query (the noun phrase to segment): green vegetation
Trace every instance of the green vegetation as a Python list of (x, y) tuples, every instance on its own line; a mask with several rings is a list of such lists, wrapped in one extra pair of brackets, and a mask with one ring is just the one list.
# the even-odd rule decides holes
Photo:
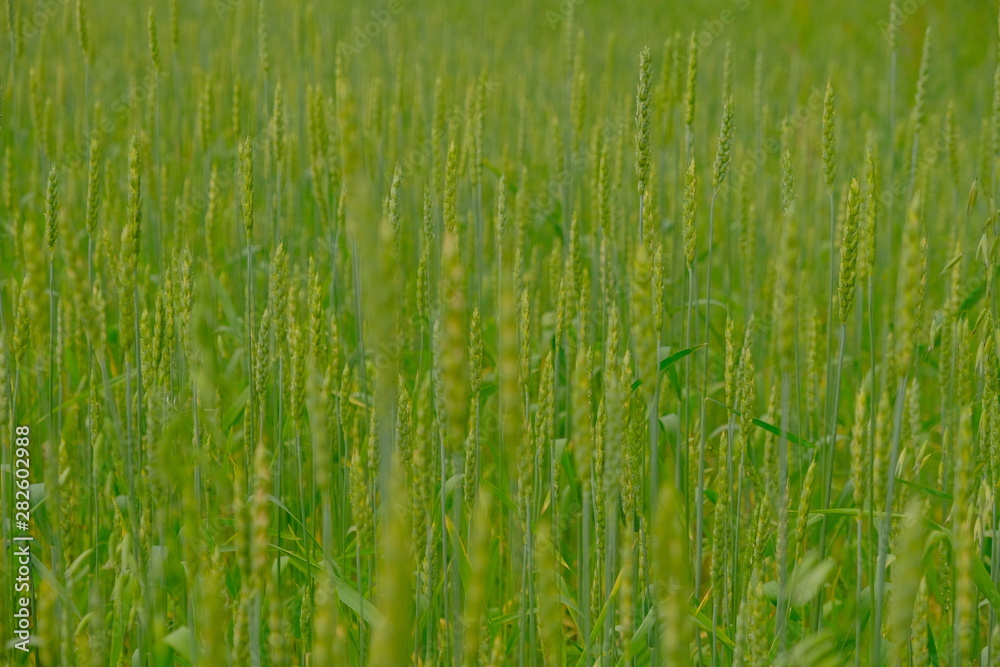
[[(333, 665), (1000, 665), (1000, 272), (1000, 35), (996, 3), (711, 0), (694, 8), (592, 1), (427, 3), (393, 0), (368, 7), (330, 2), (7, 0), (0, 60), (0, 539), (0, 625), (6, 665)], [(15, 647), (22, 545), (30, 534), (31, 652)], [(16, 470), (30, 457), (30, 521), (21, 524)]]

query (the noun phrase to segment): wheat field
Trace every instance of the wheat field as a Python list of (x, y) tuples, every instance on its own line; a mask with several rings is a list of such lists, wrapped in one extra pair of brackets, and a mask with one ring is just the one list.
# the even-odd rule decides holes
[(5, 0), (0, 56), (0, 664), (81, 666), (598, 665), (897, 666), (1000, 665), (1000, 177), (1000, 8), (996, 2), (711, 0), (693, 5), (579, 0), (435, 2)]

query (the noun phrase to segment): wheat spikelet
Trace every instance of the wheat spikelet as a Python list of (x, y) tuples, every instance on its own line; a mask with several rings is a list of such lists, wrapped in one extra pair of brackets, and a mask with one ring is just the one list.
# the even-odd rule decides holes
[(639, 77), (637, 86), (635, 120), (636, 130), (635, 165), (638, 184), (638, 192), (641, 199), (648, 188), (650, 170), (650, 130), (651, 106), (650, 101), (651, 69), (650, 50), (646, 45), (639, 53)]
[(843, 229), (843, 235), (841, 247), (841, 258), (838, 293), (839, 297), (839, 321), (845, 326), (853, 306), (857, 272), (861, 203), (860, 188), (857, 179), (852, 179), (849, 187), (847, 219)]
[(717, 191), (726, 179), (730, 167), (733, 139), (735, 129), (734, 124), (733, 98), (729, 94), (725, 101), (720, 130), (720, 137), (713, 169), (713, 190)]
[(835, 111), (834, 104), (834, 95), (831, 82), (828, 80), (824, 97), (822, 121), (823, 131), (823, 149), (824, 177), (827, 188), (833, 188), (836, 171)]
[(695, 219), (697, 202), (696, 197), (697, 180), (695, 172), (695, 164), (692, 158), (685, 175), (684, 186), (683, 225), (684, 252), (686, 264), (689, 271), (692, 269), (695, 258), (696, 244), (696, 223)]

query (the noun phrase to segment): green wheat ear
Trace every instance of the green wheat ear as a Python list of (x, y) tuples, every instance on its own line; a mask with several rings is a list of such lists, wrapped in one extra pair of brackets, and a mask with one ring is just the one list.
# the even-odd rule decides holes
[(728, 96), (725, 103), (721, 125), (719, 142), (715, 162), (713, 168), (713, 190), (718, 190), (728, 175), (731, 157), (734, 132), (734, 113), (732, 96)]
[(409, 505), (408, 494), (402, 466), (396, 453), (390, 466), (391, 504), (387, 509), (386, 524), (381, 541), (378, 578), (382, 607), (385, 611), (381, 621), (374, 630), (368, 664), (374, 666), (407, 664), (410, 658), (414, 611), (411, 592), (411, 577), (413, 554), (410, 539), (410, 515), (406, 509)]
[(123, 346), (127, 354), (135, 344), (134, 326), (136, 314), (133, 299), (126, 296), (133, 293), (136, 286), (136, 275), (140, 251), (141, 229), (141, 204), (142, 206), (140, 175), (141, 169), (137, 137), (133, 136), (128, 152), (128, 186), (127, 221), (123, 229), (121, 239), (122, 251), (120, 256), (119, 273), (119, 284), (122, 295), (126, 295), (120, 301), (123, 322), (122, 326)]
[(96, 236), (97, 226), (102, 202), (99, 163), (99, 144), (97, 131), (92, 134), (90, 146), (90, 153), (88, 167), (86, 211), (85, 218), (87, 232), (92, 239)]
[(483, 625), (485, 608), (489, 596), (490, 570), (490, 541), (491, 529), (490, 516), (491, 504), (487, 495), (479, 494), (474, 502), (474, 509), (471, 513), (472, 521), (472, 534), (469, 557), (474, 574), (471, 585), (466, 592), (464, 613), (465, 631), (462, 644), (463, 650), (462, 664), (466, 667), (472, 667), (477, 664), (477, 660), (480, 650), (480, 635)]
[(730, 489), (724, 474), (725, 462), (730, 461), (731, 453), (728, 433), (723, 433), (720, 437), (718, 451), (719, 471), (717, 475), (717, 500), (715, 506), (711, 552), (712, 560), (709, 577), (714, 591), (713, 598), (717, 597), (713, 615), (717, 616), (729, 607), (728, 597), (730, 593), (727, 586), (728, 558), (732, 549), (728, 514), (730, 510)]
[(861, 206), (862, 202), (859, 185), (857, 179), (852, 179), (849, 187), (847, 219), (843, 229), (843, 237), (841, 247), (841, 257), (839, 287), (839, 318), (841, 324), (846, 324), (853, 306), (857, 272)]
[(899, 333), (896, 343), (896, 364), (899, 371), (905, 371), (912, 359), (921, 331), (923, 301), (927, 280), (927, 238), (922, 235), (919, 214), (920, 195), (918, 193), (911, 202), (907, 212), (907, 218), (903, 233), (903, 243), (900, 260), (899, 275), (899, 294), (897, 300), (897, 329)]
[(689, 578), (684, 546), (687, 538), (680, 520), (681, 512), (676, 490), (669, 483), (662, 486), (659, 492), (658, 509), (654, 531), (655, 577), (660, 589), (659, 612), (664, 664), (680, 665), (690, 663), (690, 641), (693, 631), (690, 616), (687, 612), (687, 592), (691, 583)]
[(573, 425), (572, 429), (573, 449), (576, 468), (582, 486), (586, 489), (591, 486), (591, 469), (594, 447), (594, 434), (592, 392), (590, 384), (591, 369), (590, 364), (590, 355), (585, 345), (581, 345), (577, 351), (571, 395)]
[(869, 439), (869, 421), (872, 417), (868, 413), (870, 386), (870, 376), (859, 385), (856, 394), (854, 412), (854, 419), (851, 434), (850, 448), (851, 460), (851, 478), (853, 486), (853, 497), (856, 508), (865, 508), (868, 491), (866, 464), (870, 460), (871, 446)]
[(833, 188), (836, 171), (835, 111), (834, 104), (834, 95), (831, 82), (828, 81), (824, 97), (822, 121), (823, 137), (823, 157), (825, 182), (828, 188)]
[(790, 141), (790, 126), (786, 118), (782, 128), (782, 133), (781, 176), (781, 205), (783, 214), (788, 217), (796, 197), (791, 153), (788, 147)]
[(481, 402), (480, 394), (483, 382), (483, 361), (484, 347), (481, 315), (478, 306), (473, 312), (469, 327), (469, 347), (470, 399), (471, 404), (468, 434), (465, 440), (465, 473), (464, 496), (466, 512), (471, 514), (479, 483), (479, 466)]
[(697, 205), (697, 179), (695, 171), (695, 163), (692, 158), (685, 174), (684, 185), (684, 193), (682, 222), (685, 261), (687, 268), (691, 271), (695, 259), (697, 230), (695, 218)]
[(636, 171), (638, 182), (638, 192), (641, 198), (646, 191), (649, 180), (650, 164), (650, 123), (651, 115), (650, 92), (651, 64), (649, 47), (645, 46), (640, 52), (639, 59), (639, 77), (637, 86), (635, 120), (636, 126), (636, 146), (635, 151)]
[(635, 351), (636, 369), (638, 376), (643, 380), (642, 391), (647, 403), (651, 408), (655, 389), (655, 379), (657, 371), (657, 333), (654, 327), (653, 304), (653, 274), (651, 258), (644, 245), (640, 244), (636, 249), (632, 267), (631, 306), (632, 338)]
[(58, 222), (57, 218), (58, 194), (58, 173), (54, 164), (49, 172), (45, 204), (45, 222), (46, 226), (45, 230), (46, 242), (50, 253), (54, 255), (56, 242), (58, 235)]
[(919, 134), (925, 120), (926, 108), (926, 91), (929, 72), (931, 49), (931, 27), (928, 26), (925, 33), (917, 79), (916, 89), (912, 114), (913, 122), (913, 129), (915, 134)]
[(442, 266), (441, 303), (442, 312), (439, 321), (441, 329), (441, 368), (445, 392), (445, 443), (453, 452), (461, 449), (465, 431), (465, 410), (468, 400), (467, 336), (465, 321), (465, 297), (464, 268), (460, 254), (458, 231), (452, 227), (445, 232), (442, 244), (441, 257)]
[(154, 12), (152, 7), (148, 10), (147, 21), (147, 28), (150, 56), (154, 70), (158, 73), (162, 71), (161, 59), (156, 29)]
[(559, 591), (560, 567), (552, 540), (552, 528), (546, 519), (538, 526), (534, 560), (537, 568), (535, 575), (538, 588), (538, 622), (542, 653), (546, 667), (556, 667), (563, 664), (564, 646), (564, 638), (562, 632), (562, 620), (563, 614)]
[(92, 54), (90, 46), (89, 31), (86, 9), (83, 0), (77, 0), (76, 7), (76, 17), (78, 41), (85, 59), (89, 65), (92, 60)]
[(806, 550), (806, 533), (816, 472), (816, 460), (814, 459), (808, 467), (802, 486), (795, 526), (795, 554), (792, 560), (798, 562)]
[(254, 225), (254, 174), (253, 149), (249, 138), (239, 147), (239, 174), (241, 211), (247, 243), (251, 245)]
[(794, 207), (790, 207), (786, 215), (781, 236), (779, 255), (782, 259), (778, 267), (777, 284), (775, 291), (774, 314), (778, 321), (777, 343), (783, 371), (791, 371), (795, 356), (795, 308), (799, 287), (796, 280), (797, 271), (795, 259), (799, 245)]
[(698, 60), (698, 43), (696, 38), (696, 34), (692, 32), (689, 40), (688, 57), (688, 67), (686, 81), (686, 89), (684, 121), (690, 135), (694, 122), (696, 99), (696, 91)]

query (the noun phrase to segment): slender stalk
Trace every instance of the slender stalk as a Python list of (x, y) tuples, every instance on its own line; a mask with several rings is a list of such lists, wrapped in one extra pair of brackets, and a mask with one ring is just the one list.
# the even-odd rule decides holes
[[(868, 440), (872, 458), (869, 462), (867, 484), (869, 489), (874, 489), (874, 467), (873, 463), (876, 432), (876, 419), (879, 391), (876, 370), (877, 366), (874, 319), (874, 265), (871, 265), (868, 280), (868, 306), (870, 361), (870, 367), (872, 387), (869, 403), (869, 427)], [(875, 500), (870, 492), (867, 505), (869, 546), (875, 545)], [(874, 562), (868, 562), (868, 569), (869, 581), (874, 581)], [(876, 646), (877, 641), (873, 639), (872, 654), (872, 664), (877, 664)], [(873, 638), (879, 636), (877, 631), (872, 634)]]
[(909, 369), (899, 378), (894, 416), (894, 421), (886, 483), (886, 496), (878, 543), (878, 561), (876, 569), (875, 590), (875, 612), (873, 630), (873, 644), (874, 664), (879, 664), (880, 654), (880, 642), (882, 622), (887, 558), (896, 469), (899, 455), (900, 442), (906, 387)]
[[(685, 435), (683, 468), (678, 471), (678, 479), (681, 483), (684, 491), (685, 503), (685, 516), (689, 521), (691, 517), (690, 512), (691, 496), (689, 486), (689, 470), (691, 458), (690, 444), (691, 434), (691, 419), (690, 412), (691, 388), (690, 383), (685, 387), (684, 395), (686, 400), (685, 419)], [(696, 290), (696, 276), (692, 267), (688, 268), (688, 291), (686, 307), (685, 328), (685, 349), (691, 349), (691, 332), (693, 325), (693, 306)], [(685, 359), (686, 371), (686, 377), (692, 377), (691, 364), (691, 354)]]
[[(584, 484), (582, 492), (583, 511), (581, 557), (581, 589), (580, 594), (581, 598), (582, 630), (583, 634), (582, 638), (583, 648), (582, 662), (590, 665), (590, 649), (589, 640), (591, 632), (590, 607), (591, 578), (590, 571), (590, 543), (592, 504), (592, 492), (588, 484)], [(589, 474), (586, 470), (584, 474)]]
[(697, 487), (695, 497), (696, 507), (696, 553), (694, 567), (695, 596), (700, 599), (701, 589), (703, 546), (702, 534), (704, 517), (704, 476), (707, 441), (706, 411), (707, 405), (710, 351), (708, 345), (710, 333), (711, 313), (712, 248), (713, 242), (714, 207), (719, 190), (716, 188), (711, 199), (709, 215), (709, 228), (707, 240), (705, 324), (704, 335), (705, 352), (702, 379), (702, 399), (700, 403), (700, 425), (701, 433), (699, 442)]
[[(888, 134), (887, 139), (889, 157), (888, 162), (889, 167), (888, 182), (894, 184), (895, 170), (896, 95), (897, 81), (897, 47), (896, 43), (898, 12), (897, 0), (892, 0), (890, 6), (889, 51), (890, 49), (889, 83)], [(895, 193), (893, 192), (889, 199), (887, 222), (888, 228), (888, 238), (894, 238), (893, 229), (894, 221)]]
[[(648, 407), (648, 412), (650, 435), (650, 471), (651, 507), (655, 509), (656, 496), (658, 495), (655, 490), (659, 488), (659, 416), (658, 416), (660, 397), (659, 371), (652, 379), (655, 385), (652, 399)], [(659, 344), (659, 339), (657, 339), (657, 347)]]
[[(616, 570), (616, 558), (618, 546), (618, 519), (617, 494), (608, 493), (606, 515), (610, 524), (605, 551), (605, 589), (610, 597), (614, 584), (614, 574)], [(611, 651), (611, 636), (614, 613), (613, 604), (604, 622), (602, 654), (613, 658)], [(608, 603), (614, 603), (613, 598)]]
[(833, 323), (834, 303), (836, 299), (837, 287), (836, 230), (834, 194), (832, 186), (829, 192), (829, 211), (830, 267), (827, 318), (827, 344), (825, 365), (826, 375), (826, 391), (824, 403), (824, 424), (829, 428), (830, 421), (836, 422), (836, 415), (831, 420), (829, 416), (831, 397), (831, 380), (833, 353)]
[[(524, 667), (524, 662), (527, 655), (528, 615), (528, 606), (524, 600), (523, 594), (518, 602), (518, 619), (520, 624), (520, 628), (517, 646), (517, 663), (520, 667)], [(522, 589), (527, 591), (528, 585), (528, 581), (531, 575), (528, 572), (528, 536), (527, 529), (525, 529), (524, 540), (521, 546), (521, 575)], [(525, 522), (527, 522), (527, 514), (525, 514)]]
[[(360, 532), (355, 532), (355, 562), (356, 574), (358, 581), (358, 589), (359, 595), (363, 595), (363, 591), (365, 586), (362, 580), (363, 574), (361, 552), (362, 546), (360, 542)], [(367, 645), (365, 640), (366, 636), (365, 627), (365, 623), (361, 620), (358, 626), (359, 640), (358, 647), (359, 657), (359, 661), (364, 661), (365, 654)]]
[(157, 240), (156, 249), (158, 266), (164, 267), (163, 250), (164, 243), (162, 222), (164, 218), (164, 202), (166, 198), (163, 191), (163, 173), (161, 163), (160, 134), (160, 126), (159, 75), (158, 67), (156, 82), (153, 87), (154, 123), (154, 140), (153, 144), (154, 152), (155, 176), (154, 180), (157, 193), (157, 216), (154, 223), (154, 235)]
[(861, 663), (862, 645), (862, 622), (860, 610), (863, 594), (863, 529), (862, 508), (858, 508), (856, 544), (857, 553), (856, 564), (856, 601), (857, 609), (855, 615), (855, 628), (854, 663), (855, 667), (860, 667)]
[(733, 551), (732, 600), (733, 608), (731, 612), (735, 618), (739, 615), (740, 599), (739, 592), (743, 590), (741, 585), (740, 552), (740, 542), (741, 515), (745, 467), (745, 448), (741, 448), (738, 470), (736, 498), (734, 510), (735, 519), (734, 530)]
[[(452, 618), (451, 613), (450, 595), (452, 591), (450, 569), (448, 559), (447, 530), (447, 512), (445, 488), (447, 480), (447, 455), (445, 449), (443, 435), (439, 433), (440, 481), (440, 490), (441, 548), (441, 562), (443, 587), (442, 594), (444, 609), (444, 618), (448, 619)], [(452, 648), (450, 639), (446, 639), (443, 651), (443, 658), (448, 664), (452, 664)], [(447, 630), (444, 636), (449, 637)]]
[[(278, 343), (275, 347), (275, 354), (278, 358), (277, 395), (276, 399), (277, 405), (277, 415), (275, 423), (275, 445), (277, 449), (278, 458), (274, 479), (274, 492), (279, 501), (282, 501), (284, 458), (283, 421), (284, 417), (283, 410), (284, 393), (283, 386), (284, 379), (283, 361), (284, 357), (282, 344)], [(282, 549), (282, 533), (284, 517), (284, 513), (279, 510), (277, 523), (278, 529), (276, 542), (280, 553)], [(281, 571), (279, 567), (277, 581), (277, 592), (280, 598), (282, 591), (282, 582)], [(263, 429), (264, 417), (262, 405), (261, 418), (261, 428)], [(263, 392), (263, 387), (258, 390)]]
[[(295, 436), (297, 476), (299, 481), (298, 485), (298, 497), (300, 513), (299, 519), (301, 524), (302, 540), (305, 552), (306, 566), (306, 584), (307, 590), (313, 580), (312, 538), (307, 530), (305, 497), (307, 482), (304, 472), (302, 450), (302, 437), (300, 428), (297, 423)], [(278, 574), (280, 579), (281, 568), (279, 560)], [(308, 491), (313, 492), (311, 483)], [(279, 599), (281, 599), (279, 590)]]
[(788, 605), (788, 556), (787, 552), (788, 536), (788, 507), (789, 503), (788, 472), (788, 447), (787, 428), (790, 412), (790, 384), (788, 373), (784, 372), (782, 376), (781, 420), (782, 432), (778, 444), (779, 467), (778, 492), (779, 496), (777, 550), (776, 557), (778, 561), (778, 585), (775, 639), (779, 652), (786, 647)]
[[(841, 323), (839, 329), (839, 337), (836, 370), (833, 379), (832, 410), (829, 417), (829, 442), (824, 455), (824, 476), (823, 503), (822, 507), (831, 508), (833, 476), (836, 454), (837, 427), (840, 393), (844, 359), (846, 332), (846, 323)], [(828, 523), (828, 516), (824, 514), (821, 523), (819, 549), (820, 559), (824, 558), (826, 554)], [(817, 594), (817, 615), (814, 621), (814, 628), (819, 629), (823, 626), (822, 612), (823, 606), (824, 592), (821, 587)]]
[[(740, 503), (743, 490), (743, 452), (740, 450), (740, 459), (734, 470), (733, 459), (733, 450), (736, 445), (736, 415), (730, 410), (726, 437), (729, 442), (729, 460), (725, 462), (727, 467), (726, 483), (732, 485), (734, 480), (733, 473), (736, 472), (736, 486), (735, 503), (730, 503), (726, 513), (732, 515), (726, 517), (731, 529), (735, 522), (735, 529), (732, 533), (733, 563), (733, 575), (732, 596), (734, 605), (739, 605), (737, 592), (740, 588), (738, 584), (740, 555), (739, 547), (740, 521)], [(728, 621), (729, 609), (722, 609), (722, 614), (726, 615), (723, 620)], [(713, 626), (712, 633), (714, 638), (717, 629)], [(732, 612), (734, 619), (737, 615), (734, 608)], [(717, 622), (713, 620), (712, 625), (716, 626)]]
[[(58, 313), (55, 288), (54, 255), (50, 251), (48, 264), (50, 313), (48, 399), (49, 447), (48, 456), (59, 457), (59, 431), (58, 408), (56, 402), (56, 342), (58, 334)], [(58, 467), (54, 462), (48, 462), (55, 466), (56, 478), (47, 480), (54, 488), (47, 489), (56, 510), (52, 518), (53, 529), (52, 542), (53, 553), (52, 558), (54, 573), (58, 578), (63, 576), (62, 532), (59, 518), (60, 496), (59, 492)], [(61, 629), (62, 617), (64, 612), (62, 602), (57, 600), (54, 613), (57, 623)]]
[[(529, 506), (529, 515), (526, 532), (527, 555), (526, 562), (526, 569), (528, 573), (526, 590), (527, 598), (532, 601), (536, 600), (535, 594), (534, 573), (534, 552), (535, 544), (531, 516), (531, 510)], [(528, 640), (531, 647), (537, 646), (536, 631), (537, 622), (536, 615), (536, 608), (533, 603), (528, 610), (529, 614)], [(531, 651), (531, 663), (532, 667), (537, 664), (537, 651)]]

